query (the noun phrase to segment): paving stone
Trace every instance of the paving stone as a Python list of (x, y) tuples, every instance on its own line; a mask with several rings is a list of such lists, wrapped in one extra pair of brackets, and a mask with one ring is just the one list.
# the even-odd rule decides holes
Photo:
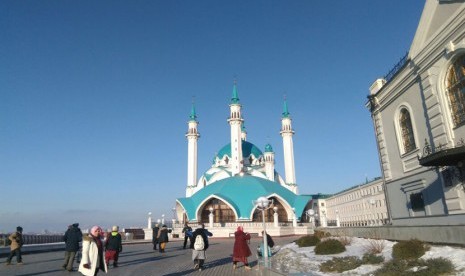
[[(238, 268), (234, 271), (232, 265), (233, 238), (211, 238), (204, 269), (201, 271), (194, 270), (194, 265), (191, 259), (191, 249), (182, 249), (182, 242), (180, 240), (169, 242), (165, 250), (167, 253), (161, 253), (154, 251), (151, 243), (143, 243), (125, 244), (119, 259), (119, 266), (115, 269), (110, 261), (109, 271), (107, 275), (116, 276), (156, 276), (161, 275), (170, 276), (193, 275), (200, 275), (204, 276), (209, 275), (215, 276), (238, 275), (281, 275), (271, 271), (264, 271), (258, 264), (255, 254), (258, 244), (263, 240), (257, 237), (252, 239), (249, 246), (253, 254), (249, 259), (252, 269), (247, 271), (242, 264), (238, 264)], [(6, 258), (0, 259), (0, 276), (53, 276), (64, 275), (69, 276), (82, 274), (76, 271), (70, 273), (62, 268), (64, 257), (64, 251), (52, 251), (39, 253), (23, 254), (23, 265), (17, 265), (14, 258), (11, 265), (6, 266)], [(297, 237), (274, 237), (275, 245), (283, 245), (293, 241)], [(74, 269), (77, 270), (78, 265), (75, 261)], [(97, 275), (105, 275), (102, 271)]]

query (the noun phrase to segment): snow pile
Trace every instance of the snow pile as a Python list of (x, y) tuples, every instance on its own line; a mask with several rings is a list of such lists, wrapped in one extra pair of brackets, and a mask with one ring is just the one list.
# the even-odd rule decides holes
[[(373, 240), (353, 237), (350, 245), (346, 245), (346, 251), (342, 253), (331, 255), (316, 255), (314, 252), (314, 246), (299, 248), (297, 244), (293, 243), (284, 246), (275, 248), (276, 253), (273, 257), (272, 262), (273, 269), (289, 275), (313, 275), (317, 276), (334, 275), (341, 275), (338, 273), (324, 273), (319, 271), (320, 264), (335, 257), (356, 256), (360, 258), (366, 253), (368, 248), (372, 242), (380, 242)], [(426, 252), (422, 258), (427, 259), (443, 257), (451, 261), (454, 265), (457, 271), (456, 275), (465, 275), (465, 249), (448, 246), (431, 246), (430, 250)], [(353, 270), (342, 272), (343, 275), (368, 275), (383, 266), (381, 265), (363, 265)], [(381, 254), (384, 256), (385, 262), (392, 259), (392, 247), (396, 242), (384, 240), (384, 248)]]

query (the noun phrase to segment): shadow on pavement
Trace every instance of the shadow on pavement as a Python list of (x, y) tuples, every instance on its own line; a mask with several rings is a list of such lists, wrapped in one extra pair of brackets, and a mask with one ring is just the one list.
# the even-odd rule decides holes
[(123, 262), (119, 262), (119, 266), (121, 267), (128, 266), (136, 265), (144, 263), (157, 261), (165, 259), (168, 259), (179, 256), (180, 255), (175, 255), (173, 256), (157, 256), (146, 258), (138, 259), (136, 260)]
[(60, 269), (56, 270), (52, 270), (40, 272), (33, 273), (21, 274), (15, 274), (18, 276), (27, 276), (42, 275), (46, 275), (50, 273), (58, 272), (63, 271), (63, 269)]

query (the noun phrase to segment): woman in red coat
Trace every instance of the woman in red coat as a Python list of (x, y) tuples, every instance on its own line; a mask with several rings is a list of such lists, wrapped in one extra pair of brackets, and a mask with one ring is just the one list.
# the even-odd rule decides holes
[(249, 233), (244, 233), (243, 231), (243, 227), (241, 226), (240, 225), (235, 233), (235, 239), (233, 253), (233, 269), (236, 269), (237, 265), (237, 262), (243, 262), (246, 269), (251, 269), (251, 268), (248, 263), (247, 258), (249, 256), (251, 256), (251, 252), (248, 243), (250, 239), (250, 237)]

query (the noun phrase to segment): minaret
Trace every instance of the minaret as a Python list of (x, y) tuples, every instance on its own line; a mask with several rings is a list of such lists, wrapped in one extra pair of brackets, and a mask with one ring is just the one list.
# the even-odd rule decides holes
[(228, 120), (231, 127), (231, 172), (233, 176), (240, 173), (242, 170), (243, 163), (242, 160), (242, 124), (243, 120), (241, 114), (241, 104), (240, 106), (237, 90), (237, 84), (235, 80), (234, 84), (230, 106), (230, 116)]
[(292, 187), (291, 190), (297, 194), (297, 189), (295, 175), (294, 156), (293, 145), (293, 141), (292, 137), (294, 134), (291, 123), (292, 121), (289, 115), (286, 98), (284, 101), (282, 117), (281, 121), (282, 123), (282, 127), (280, 133), (283, 139), (284, 160), (285, 170), (285, 182)]
[(267, 144), (265, 147), (264, 157), (265, 161), (265, 171), (267, 178), (271, 181), (275, 181), (274, 176), (275, 165), (274, 154), (273, 150), (270, 144)]
[(197, 179), (197, 141), (200, 136), (197, 129), (198, 123), (194, 103), (192, 103), (191, 113), (189, 117), (190, 119), (188, 122), (188, 131), (185, 135), (188, 141), (188, 165), (187, 180), (186, 197), (190, 197), (193, 193), (193, 190), (195, 187)]
[(245, 127), (245, 123), (243, 121), (241, 129), (241, 139), (244, 141), (246, 141), (247, 137), (247, 132)]

